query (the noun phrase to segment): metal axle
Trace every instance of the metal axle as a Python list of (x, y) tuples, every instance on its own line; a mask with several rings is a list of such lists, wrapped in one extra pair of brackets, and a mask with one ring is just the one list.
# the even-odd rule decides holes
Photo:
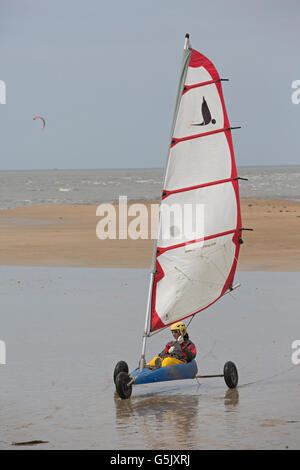
[(224, 374), (218, 374), (216, 375), (197, 375), (193, 378), (209, 378), (220, 377), (224, 377)]

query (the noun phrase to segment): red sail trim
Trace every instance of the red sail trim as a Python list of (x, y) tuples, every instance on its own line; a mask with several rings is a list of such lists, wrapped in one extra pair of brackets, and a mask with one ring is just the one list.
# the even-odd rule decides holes
[[(237, 232), (240, 232), (242, 228), (241, 210), (240, 205), (239, 189), (237, 172), (236, 170), (235, 163), (234, 161), (234, 167), (236, 176), (234, 177), (232, 182), (235, 194), (236, 199), (237, 217), (237, 223), (236, 228), (237, 226)], [(240, 243), (238, 241), (238, 247), (240, 247)], [(238, 249), (237, 255), (239, 254), (239, 250)], [(238, 237), (240, 234), (241, 233), (238, 233)]]
[(240, 231), (242, 229), (233, 229), (231, 230), (222, 232), (197, 239), (192, 240), (182, 243), (175, 245), (174, 245), (167, 247), (158, 247), (157, 250), (157, 257), (166, 252), (167, 251), (185, 246), (199, 242), (205, 241), (223, 236), (235, 233), (236, 231)]
[(226, 178), (228, 179), (219, 180), (201, 184), (189, 187), (182, 188), (175, 190), (163, 190), (162, 196), (162, 200), (173, 194), (199, 189), (210, 186), (215, 185), (231, 182), (237, 178)]
[(223, 127), (225, 128), (217, 129), (215, 130), (193, 135), (180, 138), (174, 138), (173, 136), (171, 143), (171, 148), (178, 144), (178, 143), (186, 141), (211, 135), (218, 133), (230, 131), (230, 127)]
[(160, 280), (165, 276), (164, 272), (158, 260), (156, 258), (156, 271), (154, 281), (154, 286), (152, 296), (151, 317), (150, 328), (150, 332), (153, 331), (163, 328), (166, 326), (162, 321), (157, 313), (155, 308), (156, 302), (157, 285)]
[(233, 237), (233, 243), (236, 245), (234, 259), (231, 269), (231, 270), (225, 283), (222, 291), (220, 297), (222, 297), (228, 290), (231, 286), (232, 286), (236, 269), (237, 265), (237, 263), (240, 247), (240, 243), (239, 238), (241, 229), (237, 230)]
[(190, 57), (189, 67), (195, 68), (202, 67), (206, 69), (212, 77), (216, 81), (220, 79), (218, 72), (212, 62), (205, 56), (194, 49), (191, 49), (191, 59)]
[(217, 80), (211, 80), (204, 82), (199, 83), (191, 85), (185, 85), (182, 93), (183, 95), (190, 90), (196, 88), (203, 86), (205, 86), (211, 84), (215, 84), (219, 79)]

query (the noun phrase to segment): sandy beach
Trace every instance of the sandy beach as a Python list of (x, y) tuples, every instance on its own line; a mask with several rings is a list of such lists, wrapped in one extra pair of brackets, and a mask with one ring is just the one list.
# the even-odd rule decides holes
[[(59, 206), (37, 206), (19, 207), (0, 211), (0, 264), (10, 266), (43, 266), (148, 268), (151, 264), (153, 240), (114, 239), (99, 240), (96, 235), (96, 227), (101, 218), (96, 215), (97, 205), (75, 205)], [(253, 229), (253, 231), (243, 231), (244, 243), (241, 248), (239, 263), (239, 270), (292, 271), (300, 271), (300, 202), (276, 199), (241, 199), (243, 227)], [(150, 215), (148, 219), (150, 229)]]

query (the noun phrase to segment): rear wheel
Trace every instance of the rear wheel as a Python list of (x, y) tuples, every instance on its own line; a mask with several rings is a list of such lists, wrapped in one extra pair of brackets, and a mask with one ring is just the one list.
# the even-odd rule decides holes
[(223, 372), (226, 385), (231, 389), (233, 389), (237, 387), (238, 381), (238, 372), (236, 367), (234, 363), (230, 361), (229, 361), (225, 363)]
[(114, 371), (113, 377), (114, 381), (114, 383), (116, 383), (116, 379), (117, 375), (121, 372), (126, 372), (128, 375), (129, 369), (127, 363), (124, 361), (119, 361), (116, 365)]
[(129, 375), (125, 372), (120, 372), (117, 376), (115, 381), (116, 389), (116, 390), (121, 399), (126, 399), (130, 398), (132, 391), (132, 385), (128, 385), (131, 379)]

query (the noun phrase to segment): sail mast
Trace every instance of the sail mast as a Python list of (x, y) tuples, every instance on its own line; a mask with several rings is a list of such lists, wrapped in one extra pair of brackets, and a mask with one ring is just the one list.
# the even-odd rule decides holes
[[(150, 280), (147, 304), (145, 324), (143, 337), (141, 357), (139, 363), (139, 368), (143, 369), (145, 365), (145, 360), (146, 340), (149, 335), (150, 325), (150, 317), (152, 306), (152, 300), (154, 280), (156, 269), (156, 258), (157, 246), (158, 234), (154, 242), (153, 254), (150, 275)], [(180, 71), (178, 88), (174, 111), (169, 142), (170, 142), (173, 135), (174, 130), (179, 107), (183, 89), (187, 72), (188, 67), (188, 63), (190, 58), (191, 53), (189, 48), (190, 46), (189, 34), (187, 33), (185, 36), (182, 63)], [(168, 155), (167, 162), (165, 169), (163, 180), (165, 184), (166, 171), (168, 164), (169, 157), (170, 151), (168, 151)], [(159, 215), (158, 226), (157, 230), (157, 234), (159, 233), (160, 225), (160, 213)], [(170, 144), (169, 147), (170, 150)]]

